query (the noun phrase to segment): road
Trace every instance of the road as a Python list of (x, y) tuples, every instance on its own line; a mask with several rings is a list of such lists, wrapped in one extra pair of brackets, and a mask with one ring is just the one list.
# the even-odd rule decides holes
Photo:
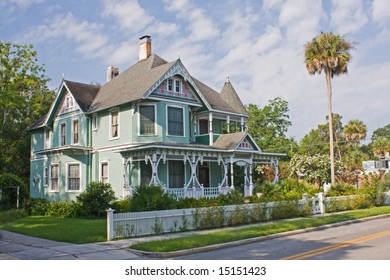
[(207, 259), (226, 260), (230, 259), (237, 260), (270, 260), (291, 259), (314, 260), (390, 260), (390, 217), (324, 229), (286, 237), (227, 248), (177, 257), (172, 259), (204, 260)]

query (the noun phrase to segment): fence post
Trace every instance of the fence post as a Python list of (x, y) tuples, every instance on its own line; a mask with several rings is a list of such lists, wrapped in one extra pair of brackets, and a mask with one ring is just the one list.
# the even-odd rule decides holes
[(319, 205), (320, 213), (323, 214), (325, 213), (324, 197), (324, 193), (320, 192), (319, 194), (318, 192)]
[(107, 215), (107, 240), (110, 241), (114, 238), (114, 231), (113, 218), (113, 214), (115, 210), (110, 208), (107, 211), (106, 209)]

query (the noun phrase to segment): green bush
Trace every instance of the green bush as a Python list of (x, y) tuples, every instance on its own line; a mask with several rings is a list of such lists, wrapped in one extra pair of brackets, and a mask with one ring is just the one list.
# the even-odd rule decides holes
[(16, 208), (17, 200), (17, 189), (13, 187), (20, 186), (19, 193), (19, 207), (24, 209), (27, 205), (27, 203), (29, 196), (29, 189), (26, 183), (21, 179), (15, 175), (6, 173), (0, 175), (0, 185), (1, 197), (0, 210), (5, 210), (9, 209)]
[(199, 224), (199, 229), (207, 229), (223, 227), (224, 225), (225, 220), (224, 215), (224, 211), (223, 207), (207, 207), (209, 208), (201, 209), (199, 211), (200, 215)]
[(4, 224), (9, 222), (13, 222), (18, 219), (21, 218), (28, 216), (28, 214), (26, 210), (22, 209), (9, 209), (11, 210), (1, 211), (0, 212), (0, 224)]
[(106, 184), (101, 182), (91, 182), (87, 187), (85, 191), (78, 196), (77, 197), (77, 201), (80, 205), (80, 215), (87, 217), (100, 217), (105, 215), (107, 209), (111, 207), (115, 200), (116, 200), (114, 191), (112, 189), (110, 184)]
[(131, 201), (129, 197), (128, 199), (120, 200), (115, 201), (112, 206), (116, 213), (117, 212), (125, 213), (127, 212), (131, 212)]
[(311, 215), (311, 209), (308, 207), (303, 207), (303, 208), (299, 206), (298, 201), (278, 201), (280, 202), (275, 202), (270, 212), (270, 220), (286, 219), (291, 218), (300, 217), (304, 217), (310, 215)]
[(49, 204), (46, 211), (45, 215), (49, 216), (58, 217), (74, 218), (80, 216), (80, 209), (81, 205), (79, 203), (72, 201), (71, 202), (65, 201), (54, 201)]
[(163, 192), (162, 187), (150, 185), (152, 186), (140, 186), (136, 187), (130, 200), (130, 208), (132, 212), (149, 211), (159, 210), (176, 209), (177, 201), (171, 196)]
[(356, 187), (348, 184), (343, 184), (339, 183), (331, 187), (326, 194), (327, 197), (340, 196), (355, 195), (357, 192)]
[(362, 188), (360, 192), (368, 196), (372, 204), (376, 206), (380, 206), (384, 204), (384, 192), (386, 188), (385, 188), (384, 184), (380, 179), (378, 175), (373, 175), (370, 177), (366, 177)]
[(27, 210), (30, 215), (37, 216), (45, 216), (50, 203), (47, 199), (43, 198), (31, 198), (29, 201), (28, 205)]

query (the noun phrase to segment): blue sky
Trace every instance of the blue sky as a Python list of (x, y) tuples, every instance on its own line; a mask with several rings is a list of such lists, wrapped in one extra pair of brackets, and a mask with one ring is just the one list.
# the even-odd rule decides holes
[(352, 119), (360, 119), (367, 125), (369, 138), (374, 130), (390, 123), (390, 100), (389, 96), (390, 76), (390, 0), (266, 0), (262, 1), (248, 0), (201, 1), (189, 0), (80, 0), (76, 1), (38, 0), (0, 0), (0, 40), (24, 44), (33, 44), (39, 55), (39, 62), (45, 65), (47, 75), (52, 79), (49, 86), (54, 89), (59, 85), (63, 73), (66, 79), (87, 83), (96, 82), (105, 84), (107, 66), (114, 65), (123, 71), (138, 61), (138, 38), (146, 34), (152, 36), (152, 51), (169, 61), (177, 59), (179, 52), (181, 60), (192, 75), (219, 91), (228, 75), (244, 104), (254, 103), (262, 107), (271, 99), (280, 97), (289, 102), (289, 113), (292, 124), (288, 134), (298, 140), (320, 123), (324, 123), (327, 112), (325, 79), (323, 75), (309, 76), (304, 66), (303, 45), (322, 31), (342, 34), (346, 39), (357, 43), (350, 62), (348, 75), (333, 78), (333, 112), (343, 115), (343, 125)]

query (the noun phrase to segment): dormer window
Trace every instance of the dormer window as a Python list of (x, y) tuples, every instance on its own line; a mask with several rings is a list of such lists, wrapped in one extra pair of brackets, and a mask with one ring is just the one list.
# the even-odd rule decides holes
[(67, 96), (69, 97), (66, 97), (66, 108), (72, 108), (74, 107), (73, 98), (71, 96)]
[(167, 90), (172, 92), (172, 91), (176, 93), (181, 93), (182, 91), (182, 81), (178, 79), (168, 79), (167, 84)]

